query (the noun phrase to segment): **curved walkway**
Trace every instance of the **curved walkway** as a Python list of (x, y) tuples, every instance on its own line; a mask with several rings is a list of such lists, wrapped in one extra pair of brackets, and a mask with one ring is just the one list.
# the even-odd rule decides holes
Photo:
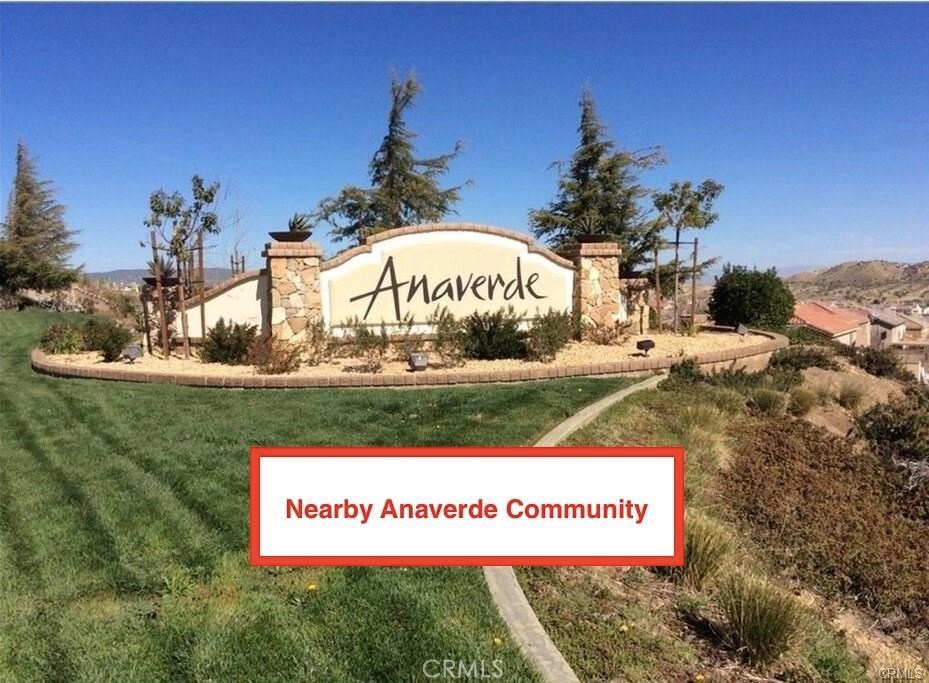
[[(513, 567), (483, 567), (484, 575), (495, 605), (525, 657), (536, 667), (545, 683), (579, 683), (579, 679), (544, 629), (533, 610), (519, 584)], [(571, 434), (586, 425), (611, 406), (636, 392), (654, 388), (663, 379), (663, 375), (657, 375), (616, 392), (588, 406), (557, 425), (536, 443), (536, 447), (554, 446)]]

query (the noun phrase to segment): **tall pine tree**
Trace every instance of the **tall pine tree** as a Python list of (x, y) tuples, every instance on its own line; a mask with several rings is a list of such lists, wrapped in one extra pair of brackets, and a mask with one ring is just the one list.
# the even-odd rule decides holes
[(369, 165), (370, 189), (347, 185), (335, 196), (321, 200), (314, 216), (315, 222), (326, 222), (332, 227), (331, 234), (336, 241), (348, 239), (360, 242), (367, 236), (384, 230), (408, 225), (439, 221), (453, 210), (452, 206), (460, 199), (461, 185), (441, 190), (438, 183), (440, 177), (448, 172), (450, 161), (459, 155), (463, 147), (458, 141), (452, 152), (432, 158), (416, 159), (413, 143), (416, 134), (407, 129), (404, 116), (422, 89), (412, 73), (401, 81), (393, 74), (391, 85), (391, 105), (389, 113), (387, 133)]
[(580, 143), (566, 169), (561, 161), (554, 164), (560, 171), (557, 198), (545, 208), (529, 211), (529, 221), (535, 235), (555, 248), (580, 241), (586, 235), (603, 235), (623, 248), (622, 269), (624, 275), (632, 274), (645, 262), (659, 237), (660, 227), (650, 216), (650, 209), (639, 202), (650, 194), (650, 190), (639, 182), (639, 173), (664, 163), (664, 154), (658, 146), (637, 151), (617, 150), (598, 116), (593, 95), (585, 89), (580, 100), (581, 116), (579, 127)]
[(73, 240), (74, 232), (67, 227), (63, 219), (65, 207), (55, 200), (50, 181), (41, 181), (37, 178), (35, 164), (23, 142), (17, 144), (16, 172), (0, 243), (0, 288), (13, 292), (24, 289), (53, 290), (66, 287), (76, 280), (80, 269), (70, 267), (67, 261), (77, 246)]

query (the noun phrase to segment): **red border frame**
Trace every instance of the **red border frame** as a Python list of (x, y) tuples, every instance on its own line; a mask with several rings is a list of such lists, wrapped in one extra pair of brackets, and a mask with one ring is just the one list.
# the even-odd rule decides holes
[[(251, 566), (554, 566), (684, 566), (684, 447), (442, 447), (276, 447), (252, 446), (249, 453), (250, 483), (249, 506), (249, 553)], [(259, 521), (260, 473), (259, 459), (263, 457), (502, 457), (672, 457), (674, 461), (674, 556), (264, 556), (260, 554), (260, 525)]]

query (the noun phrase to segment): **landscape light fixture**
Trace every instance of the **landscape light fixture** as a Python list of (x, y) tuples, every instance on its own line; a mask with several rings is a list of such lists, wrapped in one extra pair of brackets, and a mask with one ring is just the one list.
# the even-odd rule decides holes
[(655, 348), (656, 345), (654, 341), (650, 339), (644, 339), (636, 342), (636, 348), (643, 353), (644, 356), (648, 357), (648, 354), (651, 349)]
[(140, 344), (129, 344), (122, 349), (121, 354), (124, 357), (128, 360), (131, 365), (137, 359), (142, 357), (143, 353), (142, 348)]
[(740, 336), (744, 338), (746, 334), (747, 334), (749, 330), (748, 329), (745, 325), (740, 323), (736, 328), (736, 330), (735, 330)]
[(414, 352), (409, 354), (408, 364), (412, 372), (419, 370), (420, 371), (426, 370), (428, 365), (428, 354), (424, 352)]

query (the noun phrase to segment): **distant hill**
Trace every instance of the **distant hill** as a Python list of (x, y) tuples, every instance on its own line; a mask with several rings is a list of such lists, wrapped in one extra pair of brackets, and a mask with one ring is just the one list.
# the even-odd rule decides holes
[(890, 303), (917, 300), (924, 302), (929, 301), (929, 261), (910, 264), (880, 260), (845, 262), (834, 266), (796, 274), (785, 279), (797, 299), (825, 298), (862, 303)]
[[(150, 275), (148, 269), (118, 269), (113, 271), (85, 273), (88, 278), (105, 282), (118, 283), (136, 283), (140, 282), (142, 278)], [(205, 278), (208, 283), (219, 282), (228, 278), (231, 276), (231, 270), (226, 268), (205, 268)]]

